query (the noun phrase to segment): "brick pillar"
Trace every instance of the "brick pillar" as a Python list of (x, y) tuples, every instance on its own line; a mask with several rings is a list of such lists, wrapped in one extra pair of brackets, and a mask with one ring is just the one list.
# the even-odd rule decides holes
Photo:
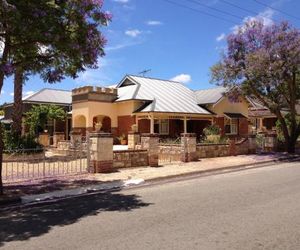
[(278, 143), (276, 134), (267, 134), (265, 135), (264, 146), (264, 151), (267, 152), (272, 152), (277, 151), (277, 147)]
[(141, 138), (141, 145), (142, 149), (146, 149), (148, 150), (148, 154), (149, 166), (153, 167), (157, 167), (158, 165), (159, 144), (159, 136), (156, 134), (143, 134)]
[(56, 147), (57, 147), (59, 141), (63, 141), (65, 140), (65, 136), (64, 132), (55, 132), (53, 138), (53, 146)]
[(81, 144), (82, 140), (82, 136), (81, 132), (77, 131), (71, 131), (70, 135), (71, 141), (71, 147), (75, 148), (77, 146), (80, 144)]
[(187, 162), (196, 161), (198, 160), (196, 148), (197, 147), (196, 142), (196, 134), (192, 133), (185, 133), (181, 134), (181, 158), (182, 162)]
[(112, 133), (90, 133), (89, 138), (89, 153), (88, 158), (89, 156), (89, 172), (96, 173), (108, 173), (113, 171), (113, 138), (111, 134)]
[(256, 152), (257, 146), (256, 139), (256, 135), (249, 135), (248, 138), (249, 144), (249, 148), (248, 153), (251, 154), (255, 154)]
[(229, 155), (232, 156), (236, 156), (237, 154), (236, 144), (235, 139), (231, 139), (229, 143)]
[(134, 149), (136, 148), (136, 144), (137, 146), (140, 142), (140, 133), (136, 132), (129, 132), (128, 135), (128, 149)]

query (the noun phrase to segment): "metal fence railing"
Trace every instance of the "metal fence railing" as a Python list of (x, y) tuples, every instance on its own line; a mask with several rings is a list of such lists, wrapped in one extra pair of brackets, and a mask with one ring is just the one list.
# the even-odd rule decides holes
[(82, 150), (73, 150), (71, 155), (55, 155), (50, 151), (43, 149), (37, 149), (23, 150), (18, 150), (4, 151), (3, 165), (2, 170), (2, 174), (4, 182), (12, 182), (22, 180), (27, 180), (51, 177), (67, 175), (74, 174), (87, 173), (87, 158), (86, 153)]

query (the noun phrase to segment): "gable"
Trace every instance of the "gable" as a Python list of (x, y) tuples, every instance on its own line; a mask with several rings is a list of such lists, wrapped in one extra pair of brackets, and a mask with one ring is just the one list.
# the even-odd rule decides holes
[(239, 113), (247, 117), (248, 117), (248, 112), (249, 104), (247, 100), (242, 96), (237, 96), (239, 97), (235, 98), (234, 99), (227, 96), (224, 96), (220, 101), (215, 104), (210, 106), (210, 109), (215, 113), (218, 115), (222, 115), (225, 113)]

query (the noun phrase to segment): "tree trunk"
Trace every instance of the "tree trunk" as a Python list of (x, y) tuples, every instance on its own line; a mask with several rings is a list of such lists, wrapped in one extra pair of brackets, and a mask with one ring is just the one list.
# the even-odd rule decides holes
[(12, 117), (13, 122), (12, 126), (12, 130), (14, 134), (15, 135), (21, 137), (22, 133), (22, 117), (23, 105), (22, 100), (23, 84), (23, 80), (24, 80), (23, 76), (23, 72), (22, 68), (17, 68), (15, 72), (14, 85), (14, 101)]
[(287, 152), (292, 154), (295, 153), (296, 146), (296, 142), (291, 141), (287, 141), (285, 147), (286, 145), (286, 150)]
[(2, 126), (0, 123), (0, 196), (4, 194), (3, 188), (2, 175), (2, 170), (3, 154), (3, 147), (4, 149), (3, 140), (3, 135)]

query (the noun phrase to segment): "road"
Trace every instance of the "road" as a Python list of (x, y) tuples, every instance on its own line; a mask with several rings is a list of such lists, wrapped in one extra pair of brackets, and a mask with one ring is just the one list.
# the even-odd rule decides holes
[(114, 249), (244, 249), (300, 249), (300, 162), (288, 163), (261, 168), (168, 183), (96, 195), (78, 199), (73, 199), (53, 205), (19, 211), (0, 215), (0, 243), (3, 249)]

